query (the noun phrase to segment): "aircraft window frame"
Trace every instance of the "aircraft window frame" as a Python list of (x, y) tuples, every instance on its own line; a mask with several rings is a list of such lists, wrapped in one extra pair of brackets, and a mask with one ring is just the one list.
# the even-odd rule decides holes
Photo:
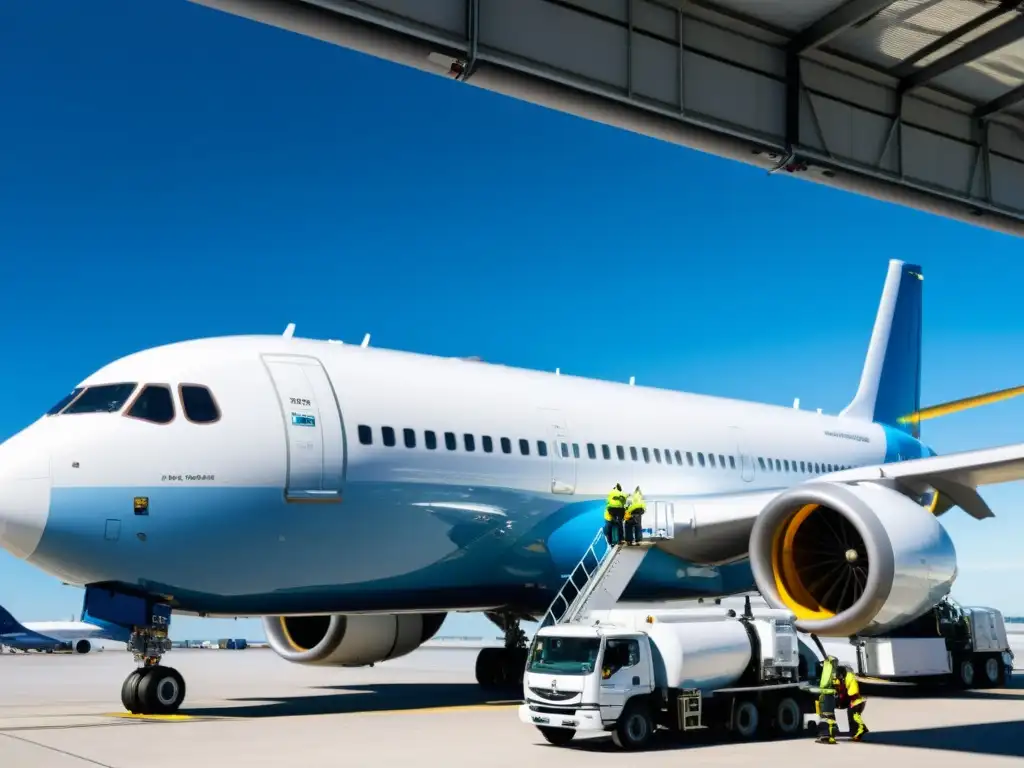
[[(202, 384), (191, 382), (180, 382), (177, 387), (177, 395), (181, 405), (181, 411), (187, 421), (192, 424), (203, 425), (207, 425), (216, 423), (220, 421), (222, 417), (222, 411), (216, 398), (211, 389), (207, 386)], [(209, 404), (216, 415), (211, 419), (195, 419), (190, 415), (188, 402), (185, 393), (186, 388), (194, 389), (204, 392), (209, 398)]]
[(718, 455), (719, 462), (719, 466), (725, 470), (726, 466), (725, 456), (721, 454)]
[(446, 449), (450, 451), (455, 451), (457, 448), (457, 439), (455, 433), (447, 430), (444, 434), (444, 440)]
[(616, 445), (616, 454), (617, 458), (621, 461), (625, 461), (625, 448), (621, 445)]
[(806, 472), (805, 466), (805, 462), (804, 461), (800, 461), (800, 472), (802, 473)]
[(715, 454), (709, 452), (708, 457), (708, 463), (710, 468), (716, 468)]
[(586, 443), (588, 459), (595, 460), (597, 457), (595, 444), (591, 443)]
[(790, 465), (789, 460), (784, 459), (783, 462), (783, 471), (788, 472), (790, 471)]
[(424, 445), (427, 450), (436, 450), (437, 446), (437, 438), (435, 430), (424, 430)]
[[(100, 413), (113, 414), (120, 412), (131, 399), (139, 386), (139, 382), (113, 382), (115, 383), (93, 385), (87, 386), (79, 396), (62, 411), (62, 415), (71, 415), (94, 414)], [(112, 390), (121, 387), (132, 387), (120, 401), (114, 400), (117, 404), (114, 409), (86, 410), (74, 410), (81, 403), (87, 399), (89, 394), (99, 389)]]
[(395, 447), (397, 443), (395, 432), (393, 427), (387, 426), (381, 426), (382, 444), (386, 447)]
[(638, 461), (639, 457), (637, 449), (635, 446), (630, 446), (629, 450), (630, 452), (630, 456), (632, 461)]
[(681, 452), (679, 450), (675, 450), (674, 453), (675, 461), (677, 465), (682, 466), (683, 464), (683, 460)]
[(662, 462), (661, 451), (657, 448), (653, 448), (653, 452), (656, 463), (661, 464)]
[(501, 450), (503, 454), (512, 454), (512, 446), (510, 438), (506, 437), (501, 437), (499, 441), (500, 443)]
[(574, 459), (580, 459), (581, 457), (580, 449), (579, 444), (574, 442), (572, 446), (573, 455)]
[(697, 452), (697, 457), (698, 463), (700, 467), (705, 467), (706, 465), (705, 457), (703, 452)]
[[(171, 385), (167, 383), (143, 383), (132, 397), (124, 409), (122, 416), (128, 418), (156, 425), (166, 425), (172, 423), (175, 419), (177, 415), (177, 410), (174, 395)], [(158, 389), (162, 390), (166, 393), (171, 410), (171, 418), (165, 421), (160, 421), (142, 416), (133, 415), (131, 411), (141, 399), (150, 389)]]
[(782, 471), (781, 468), (781, 462), (778, 458), (774, 459), (776, 467), (776, 471)]
[(561, 442), (560, 446), (561, 452), (561, 456), (564, 458), (569, 458), (570, 454), (569, 453), (569, 445), (565, 442)]
[(485, 453), (493, 453), (494, 449), (493, 441), (492, 437), (488, 435), (485, 435), (481, 437), (482, 448)]
[(685, 454), (687, 463), (690, 467), (694, 466), (694, 457), (692, 452), (688, 451)]
[(357, 425), (357, 434), (360, 445), (368, 446), (373, 445), (373, 430), (371, 426), (364, 424)]
[(530, 444), (529, 440), (524, 438), (519, 438), (519, 444), (520, 454), (523, 456), (530, 456)]
[(757, 460), (761, 470), (765, 472), (766, 468), (765, 461), (763, 457), (757, 457)]
[(546, 441), (541, 440), (537, 440), (537, 452), (540, 457), (546, 457), (548, 454), (547, 445)]
[(650, 453), (648, 447), (641, 447), (641, 453), (643, 457), (645, 463), (650, 463)]
[(466, 452), (475, 452), (476, 447), (475, 442), (475, 436), (470, 433), (463, 433), (463, 447)]
[(601, 450), (602, 456), (604, 460), (611, 460), (611, 450), (609, 444), (601, 444)]
[(50, 409), (46, 411), (45, 416), (52, 416), (57, 415), (74, 402), (86, 389), (86, 387), (75, 387), (72, 391), (56, 402)]
[(737, 467), (736, 461), (734, 455), (729, 455), (728, 457), (729, 461), (729, 465), (730, 469), (736, 469)]
[(406, 448), (413, 449), (416, 447), (416, 433), (414, 429), (408, 428), (403, 428), (403, 441)]
[(671, 466), (672, 462), (671, 451), (668, 449), (664, 449), (663, 454), (664, 452), (665, 463)]

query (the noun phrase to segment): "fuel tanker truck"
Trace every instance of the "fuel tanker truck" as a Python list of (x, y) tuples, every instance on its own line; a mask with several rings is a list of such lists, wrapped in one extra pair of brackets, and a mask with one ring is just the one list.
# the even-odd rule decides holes
[(784, 610), (764, 610), (753, 616), (748, 606), (741, 616), (735, 610), (717, 607), (653, 611), (616, 609), (590, 612), (587, 623), (556, 624), (539, 630), (531, 647), (524, 676), (524, 702), (519, 708), (520, 721), (536, 726), (545, 740), (554, 745), (567, 745), (577, 733), (610, 732), (616, 746), (630, 751), (646, 748), (657, 728), (679, 733), (707, 731), (719, 737), (744, 740), (801, 734), (814, 708), (814, 697), (799, 678), (799, 645), (794, 615)]

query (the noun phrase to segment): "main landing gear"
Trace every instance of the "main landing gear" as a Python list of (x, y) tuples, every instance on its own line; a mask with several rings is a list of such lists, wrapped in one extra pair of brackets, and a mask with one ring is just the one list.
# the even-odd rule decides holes
[(509, 613), (486, 613), (488, 618), (505, 632), (505, 643), (503, 648), (483, 648), (477, 658), (475, 671), (478, 684), (487, 689), (510, 688), (521, 688), (528, 653), (526, 633), (520, 628), (520, 617)]
[(158, 665), (162, 656), (171, 646), (165, 627), (153, 627), (143, 628), (135, 627), (128, 642), (128, 648), (140, 666), (127, 677), (122, 685), (121, 696), (123, 705), (130, 713), (146, 715), (167, 715), (175, 713), (184, 701), (186, 690), (185, 682), (181, 674), (173, 668)]

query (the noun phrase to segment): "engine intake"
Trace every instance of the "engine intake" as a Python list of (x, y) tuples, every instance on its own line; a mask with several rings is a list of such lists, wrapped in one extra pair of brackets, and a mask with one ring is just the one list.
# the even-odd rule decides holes
[(822, 482), (798, 486), (775, 497), (758, 516), (751, 532), (749, 552), (754, 579), (768, 604), (794, 612), (800, 630), (827, 636), (882, 633), (911, 621), (932, 608), (947, 593), (956, 576), (956, 551), (944, 528), (929, 511), (896, 491), (873, 482), (857, 485)]
[(284, 659), (294, 663), (330, 666), (363, 666), (402, 656), (413, 651), (436, 634), (446, 617), (446, 613), (424, 614), (378, 614), (295, 616), (264, 617), (264, 628), (271, 648)]

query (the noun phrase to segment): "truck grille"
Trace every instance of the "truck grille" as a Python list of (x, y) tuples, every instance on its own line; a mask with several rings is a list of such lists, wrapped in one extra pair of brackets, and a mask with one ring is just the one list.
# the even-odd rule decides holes
[(562, 691), (549, 689), (531, 687), (529, 690), (535, 695), (543, 699), (550, 701), (565, 701), (579, 695), (579, 692), (571, 691)]

